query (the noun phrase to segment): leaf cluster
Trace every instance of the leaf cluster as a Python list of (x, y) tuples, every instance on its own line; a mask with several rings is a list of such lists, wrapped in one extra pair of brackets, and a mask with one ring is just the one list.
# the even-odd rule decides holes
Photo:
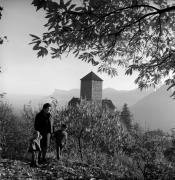
[[(33, 39), (31, 43), (33, 45), (33, 49), (38, 52), (38, 57), (47, 55), (50, 52), (53, 58), (59, 57), (63, 54), (68, 53), (72, 53), (81, 60), (98, 67), (99, 72), (105, 72), (112, 76), (117, 75), (117, 66), (121, 66), (126, 68), (126, 74), (131, 75), (134, 71), (138, 71), (139, 75), (135, 82), (138, 84), (141, 89), (146, 87), (158, 85), (164, 77), (167, 77), (170, 73), (174, 73), (175, 66), (174, 65), (175, 43), (174, 36), (174, 16), (175, 6), (171, 1), (161, 0), (147, 0), (133, 1), (121, 0), (117, 1), (113, 0), (84, 0), (79, 3), (75, 3), (71, 0), (67, 1), (37, 0), (33, 0), (33, 4), (37, 10), (42, 9), (47, 13), (45, 17), (48, 21), (44, 26), (46, 27), (46, 31), (40, 38), (36, 36), (32, 35)], [(166, 83), (170, 84), (171, 80)]]
[(117, 112), (111, 113), (111, 111), (104, 110), (102, 107), (92, 103), (88, 103), (86, 102), (74, 107), (71, 106), (66, 109), (61, 111), (59, 115), (59, 119), (57, 119), (57, 123), (55, 123), (59, 125), (61, 121), (62, 122), (66, 123), (68, 126), (68, 133), (69, 135), (77, 140), (77, 143), (81, 141), (81, 145), (84, 150), (87, 148), (91, 147), (92, 151), (98, 151), (106, 153), (111, 155), (120, 150), (120, 149), (127, 139), (127, 134), (119, 120), (119, 116)]
[(169, 142), (167, 137), (165, 133), (159, 130), (154, 130), (156, 131), (148, 131), (142, 134), (133, 133), (132, 136), (132, 141), (131, 141), (127, 144), (123, 150), (128, 156), (132, 158), (134, 166), (138, 168), (135, 169), (139, 170), (142, 175), (143, 179), (157, 179), (162, 178), (166, 175), (169, 170), (169, 163), (166, 162), (163, 153), (165, 149), (166, 149)]
[[(2, 36), (4, 37), (0, 36), (0, 45), (2, 45), (5, 39), (6, 40), (7, 40), (7, 36)], [(2, 17), (2, 15), (3, 7), (1, 5), (0, 7), (0, 21)], [(1, 71), (0, 70), (0, 72), (1, 72)]]

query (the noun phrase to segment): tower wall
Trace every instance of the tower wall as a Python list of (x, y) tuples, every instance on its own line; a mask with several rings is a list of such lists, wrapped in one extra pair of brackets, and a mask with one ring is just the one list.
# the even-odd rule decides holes
[(90, 81), (81, 81), (81, 88), (80, 95), (81, 99), (91, 100), (92, 98), (92, 82)]
[(92, 84), (92, 100), (99, 101), (97, 100), (102, 100), (102, 81), (94, 81), (93, 79)]

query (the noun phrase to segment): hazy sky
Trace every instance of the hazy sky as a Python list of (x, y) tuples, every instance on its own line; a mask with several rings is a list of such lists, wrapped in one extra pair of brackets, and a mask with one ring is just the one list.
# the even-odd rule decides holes
[(1, 88), (0, 92), (4, 91), (8, 93), (29, 94), (50, 94), (56, 89), (63, 89), (67, 90), (76, 88), (80, 88), (80, 79), (84, 76), (91, 71), (93, 71), (103, 79), (103, 88), (113, 88), (119, 90), (128, 90), (133, 89), (137, 87), (134, 83), (135, 77), (125, 76), (123, 71), (119, 69), (119, 76), (112, 78), (105, 74), (101, 74), (97, 73), (97, 68), (89, 64), (82, 62), (70, 55), (69, 57), (62, 57), (62, 59), (51, 59), (49, 56), (45, 58), (37, 58), (36, 52), (32, 50), (32, 46), (28, 44), (32, 38), (28, 35), (31, 34), (40, 35), (43, 30), (43, 24), (45, 23), (44, 16), (41, 12), (36, 12), (35, 8), (31, 4), (32, 0), (0, 0), (0, 4), (4, 7), (2, 19), (0, 21), (0, 35), (6, 35), (9, 41), (0, 46), (0, 66), (2, 66), (3, 73), (0, 74), (0, 84)]

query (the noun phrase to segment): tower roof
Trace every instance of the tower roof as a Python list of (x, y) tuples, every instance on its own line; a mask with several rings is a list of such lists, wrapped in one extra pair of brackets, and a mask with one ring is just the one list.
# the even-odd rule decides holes
[(95, 74), (95, 73), (91, 71), (91, 72), (87, 74), (87, 75), (80, 79), (83, 80), (91, 80), (100, 81), (104, 81), (99, 77)]

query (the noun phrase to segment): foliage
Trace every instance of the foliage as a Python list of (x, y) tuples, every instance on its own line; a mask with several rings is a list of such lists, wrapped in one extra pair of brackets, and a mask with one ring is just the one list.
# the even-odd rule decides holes
[(67, 109), (63, 110), (60, 114), (60, 118), (58, 119), (57, 120), (56, 124), (60, 124), (60, 122), (65, 123), (68, 125), (68, 134), (76, 140), (74, 142), (75, 148), (77, 143), (78, 150), (81, 158), (83, 161), (83, 153), (85, 156), (87, 149), (91, 151), (91, 153), (100, 151), (111, 155), (115, 152), (119, 150), (127, 135), (119, 121), (118, 113), (113, 112), (113, 114), (109, 111), (102, 109), (102, 107), (94, 103), (89, 103), (85, 102), (74, 107), (70, 106)]
[(172, 131), (171, 138), (171, 142), (169, 146), (167, 146), (163, 153), (164, 153), (164, 155), (166, 159), (174, 164), (175, 162), (175, 140), (174, 131)]
[[(0, 20), (2, 16), (2, 11), (3, 9), (0, 5)], [(3, 42), (2, 38), (0, 36), (0, 44), (4, 43)]]
[[(0, 45), (3, 44), (4, 40), (7, 40), (7, 37), (6, 36), (2, 37), (0, 35)], [(3, 9), (0, 5), (0, 21), (2, 17), (2, 13)], [(0, 72), (1, 72), (1, 71), (0, 70)]]
[[(6, 39), (7, 42), (7, 36), (0, 36), (0, 45), (2, 45)], [(3, 7), (1, 5), (0, 7), (0, 21), (2, 17), (2, 15)], [(0, 74), (2, 71), (1, 66), (0, 68)], [(2, 94), (0, 94), (0, 97), (4, 95)]]
[(40, 37), (35, 35), (31, 35), (33, 38), (31, 44), (33, 44), (33, 49), (38, 52), (38, 57), (47, 55), (50, 52), (53, 58), (59, 57), (65, 53), (72, 53), (81, 60), (93, 64), (91, 65), (98, 66), (99, 72), (105, 72), (113, 76), (117, 74), (117, 66), (122, 66), (126, 67), (126, 74), (131, 75), (135, 71), (140, 72), (136, 81), (141, 89), (149, 86), (159, 84), (164, 77), (170, 77), (167, 75), (173, 74), (166, 82), (169, 85), (175, 85), (174, 79), (174, 59), (175, 55), (174, 32), (175, 25), (174, 21), (175, 9), (174, 2), (170, 0), (131, 0), (133, 1), (121, 0), (117, 1), (113, 0), (83, 0), (78, 3), (70, 0), (69, 1), (39, 0), (33, 0), (32, 4), (39, 10), (41, 9), (47, 12), (45, 18), (49, 21), (45, 24), (46, 32)]
[[(174, 154), (169, 153), (172, 149), (172, 145), (174, 145), (174, 141), (170, 141), (168, 136), (163, 131), (158, 130), (143, 132), (138, 125), (133, 126), (129, 133), (120, 121), (119, 112), (105, 110), (100, 105), (93, 103), (83, 102), (74, 107), (70, 106), (60, 109), (57, 101), (53, 98), (52, 105), (53, 109), (52, 116), (54, 120), (55, 129), (58, 129), (62, 123), (66, 123), (68, 126), (68, 143), (66, 149), (64, 149), (63, 158), (64, 165), (68, 167), (79, 175), (83, 173), (83, 177), (90, 177), (89, 170), (90, 168), (94, 177), (98, 177), (102, 179), (106, 176), (106, 179), (115, 179), (119, 178), (128, 179), (168, 179), (175, 178), (174, 158)], [(1, 123), (1, 130), (0, 132), (1, 142), (3, 142), (3, 149), (4, 157), (13, 158), (22, 158), (27, 150), (28, 143), (32, 133), (33, 129), (34, 118), (36, 114), (32, 109), (31, 106), (25, 106), (22, 119), (14, 116), (11, 107), (3, 102), (0, 107)], [(59, 163), (52, 159), (50, 168), (51, 174), (58, 170)], [(55, 153), (55, 150), (51, 148), (51, 152), (48, 153)], [(2, 137), (6, 139), (2, 141)]]
[(109, 113), (108, 111), (104, 110), (93, 104), (84, 103), (86, 104), (81, 104), (75, 107), (69, 107), (59, 112), (59, 119), (55, 122), (59, 124), (65, 122), (68, 126), (69, 142), (67, 151), (71, 154), (70, 159), (74, 154), (79, 155), (80, 159), (89, 164), (100, 167), (103, 171), (107, 170), (110, 171), (120, 178), (150, 179), (167, 179), (171, 177), (175, 177), (175, 169), (171, 166), (171, 162), (167, 161), (164, 156), (164, 150), (168, 147), (170, 143), (165, 133), (161, 130), (149, 131), (145, 132), (141, 131), (138, 125), (134, 126), (130, 129), (129, 133), (125, 130), (119, 120), (120, 120), (118, 111), (113, 114)]
[(171, 171), (172, 170), (169, 162), (166, 161), (163, 153), (169, 143), (165, 133), (159, 130), (154, 130), (156, 131), (148, 131), (144, 133), (140, 134), (134, 133), (132, 134), (133, 138), (131, 142), (124, 147), (124, 152), (131, 158), (132, 158), (133, 165), (135, 166), (138, 173), (139, 174), (141, 174), (142, 179), (164, 179), (165, 175), (167, 178), (170, 170)]
[(23, 157), (26, 152), (28, 147), (28, 143), (32, 133), (33, 129), (33, 118), (31, 118), (33, 112), (28, 109), (24, 109), (24, 113), (22, 117), (19, 117), (15, 116), (12, 107), (6, 102), (1, 100), (0, 105), (0, 143), (1, 141), (0, 147), (2, 147), (2, 151), (1, 155), (2, 157), (15, 158), (23, 158)]
[(127, 130), (130, 131), (132, 128), (132, 116), (127, 105), (128, 104), (124, 104), (124, 105), (120, 114), (120, 118), (121, 122), (125, 125)]
[(0, 144), (1, 142), (0, 146), (2, 149), (2, 154), (0, 155), (4, 154), (5, 150), (6, 152), (7, 146), (6, 146), (7, 144), (7, 138), (8, 138), (7, 136), (9, 129), (10, 126), (9, 125), (12, 121), (13, 123), (14, 117), (12, 113), (12, 109), (6, 102), (0, 101), (0, 129), (1, 127), (0, 132)]
[(109, 110), (114, 111), (116, 107), (115, 106), (111, 100), (109, 99), (102, 99), (102, 107), (103, 109), (107, 108)]

